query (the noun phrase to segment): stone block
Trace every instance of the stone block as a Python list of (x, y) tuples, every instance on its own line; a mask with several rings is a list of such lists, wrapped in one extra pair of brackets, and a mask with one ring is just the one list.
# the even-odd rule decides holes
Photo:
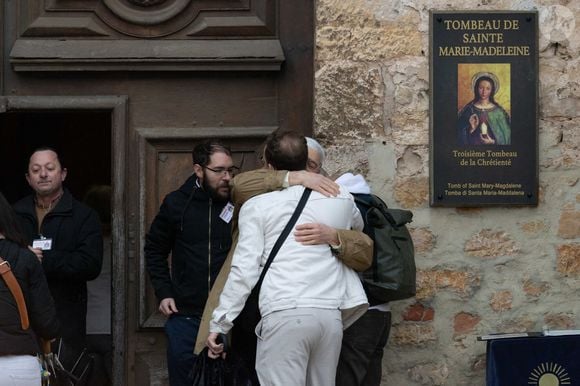
[(526, 296), (533, 298), (539, 298), (543, 294), (547, 292), (551, 287), (550, 283), (544, 281), (540, 281), (533, 279), (525, 279), (523, 282), (523, 290)]
[(396, 144), (407, 145), (429, 145), (429, 128), (428, 124), (429, 120), (428, 113), (423, 111), (403, 112), (398, 111), (391, 118), (391, 131), (393, 140)]
[(421, 35), (413, 25), (393, 24), (385, 25), (353, 27), (345, 26), (324, 26), (317, 29), (316, 41), (317, 45), (317, 61), (324, 62), (339, 60), (344, 60), (364, 62), (380, 61), (410, 55), (417, 56), (421, 54)]
[(572, 211), (564, 210), (560, 216), (559, 223), (558, 236), (565, 239), (572, 239), (580, 237), (580, 211)]
[(367, 4), (357, 0), (319, 0), (316, 7), (317, 25), (320, 27), (331, 25), (357, 26), (372, 25), (376, 23), (375, 17), (372, 11)]
[(351, 172), (355, 174), (362, 174), (366, 179), (369, 169), (368, 153), (364, 146), (342, 144), (337, 146), (325, 146), (326, 150), (326, 159), (324, 167), (324, 170), (334, 179), (347, 172)]
[(479, 286), (481, 281), (480, 276), (476, 273), (463, 270), (440, 268), (435, 268), (430, 270), (418, 270), (417, 275), (417, 290), (416, 299), (421, 300), (432, 299), (439, 290), (448, 289), (456, 293), (462, 298), (466, 298), (472, 295)]
[(406, 308), (402, 316), (405, 321), (423, 322), (428, 321), (433, 321), (435, 313), (433, 307), (426, 307), (420, 303), (415, 303)]
[(454, 330), (454, 336), (466, 334), (472, 332), (477, 324), (480, 322), (481, 318), (480, 316), (465, 312), (461, 312), (456, 314), (454, 318), (454, 322), (453, 326)]
[(547, 224), (542, 220), (533, 220), (531, 221), (527, 221), (520, 224), (520, 229), (521, 227), (522, 231), (529, 235), (537, 235), (537, 234), (545, 232), (548, 228)]
[(580, 276), (580, 243), (572, 243), (570, 244), (565, 244), (557, 246), (557, 271), (567, 276)]
[(405, 146), (402, 154), (397, 157), (396, 164), (396, 174), (400, 177), (406, 177), (417, 176), (424, 173), (427, 169), (428, 155), (428, 149), (422, 146)]
[(491, 298), (489, 303), (492, 310), (496, 312), (500, 312), (509, 310), (512, 308), (513, 296), (512, 292), (507, 290), (498, 291), (493, 294)]
[(442, 363), (430, 363), (422, 364), (414, 366), (409, 369), (409, 374), (412, 381), (418, 382), (423, 385), (433, 385), (438, 386), (447, 384), (447, 380), (450, 372), (448, 367), (446, 363), (440, 362)]
[[(554, 169), (563, 169), (567, 170), (580, 167), (580, 131), (577, 129), (580, 125), (580, 118), (571, 118), (567, 119), (560, 117), (551, 117), (540, 120), (540, 141), (541, 146), (539, 154), (539, 163), (543, 168)], [(576, 108), (580, 109), (580, 102)]]
[(394, 199), (404, 208), (416, 208), (424, 205), (428, 202), (429, 188), (429, 184), (428, 177), (422, 177), (418, 176), (416, 177), (404, 178), (396, 180), (394, 188)]
[(389, 339), (389, 343), (398, 346), (417, 346), (436, 341), (437, 339), (434, 327), (432, 323), (403, 323), (392, 326), (391, 334), (392, 338)]
[(484, 229), (472, 236), (471, 239), (466, 242), (464, 249), (467, 255), (486, 258), (494, 258), (498, 256), (512, 256), (518, 254), (520, 250), (519, 246), (506, 231), (496, 231), (489, 229)]
[[(540, 71), (542, 79), (540, 83), (540, 99), (541, 113), (543, 117), (580, 117), (580, 85), (577, 78), (573, 78), (576, 74), (576, 63), (572, 61), (561, 60), (555, 59), (556, 60), (545, 61), (540, 66)], [(580, 59), (576, 58), (576, 62)]]
[(332, 138), (334, 142), (357, 140), (384, 135), (383, 88), (379, 67), (341, 62), (326, 65), (316, 73), (315, 84), (315, 114), (316, 132), (327, 138)]
[(426, 254), (432, 251), (436, 242), (436, 236), (432, 233), (430, 229), (425, 227), (419, 228), (410, 228), (410, 232), (412, 237), (416, 254)]
[(553, 330), (560, 330), (575, 329), (576, 327), (575, 319), (573, 314), (561, 313), (550, 313), (544, 317), (544, 323), (546, 328)]

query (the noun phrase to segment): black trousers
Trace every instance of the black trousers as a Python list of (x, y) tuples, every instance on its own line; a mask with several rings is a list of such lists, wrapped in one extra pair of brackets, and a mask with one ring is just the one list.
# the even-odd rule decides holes
[(234, 326), (231, 332), (231, 343), (232, 347), (229, 356), (230, 360), (237, 362), (236, 366), (244, 369), (238, 370), (240, 374), (239, 377), (242, 381), (239, 384), (248, 386), (255, 385), (259, 385), (256, 369), (256, 362), (257, 340), (254, 330), (251, 329), (251, 324), (240, 323), (240, 317), (234, 321)]
[(344, 331), (340, 357), (337, 369), (336, 386), (379, 386), (381, 382), (383, 349), (386, 345), (389, 335), (391, 324), (391, 312), (386, 312), (375, 310), (369, 310), (360, 318), (348, 328)]
[(110, 334), (89, 334), (86, 339), (88, 353), (93, 357), (94, 363), (88, 383), (89, 386), (106, 386), (111, 385), (112, 375), (112, 342)]

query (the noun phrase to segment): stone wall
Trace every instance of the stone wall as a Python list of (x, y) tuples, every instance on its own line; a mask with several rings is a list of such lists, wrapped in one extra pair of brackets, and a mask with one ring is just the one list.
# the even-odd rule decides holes
[[(418, 293), (415, 299), (393, 303), (393, 324), (383, 363), (383, 385), (485, 385), (485, 344), (476, 340), (477, 336), (488, 332), (580, 328), (580, 96), (580, 0), (465, 0), (460, 3), (438, 0), (317, 0), (315, 135), (328, 150), (327, 170), (331, 175), (353, 170), (365, 176), (375, 192), (391, 206), (412, 209), (415, 215), (412, 232), (417, 251)], [(428, 23), (430, 10), (540, 10), (540, 86), (539, 157), (540, 201), (538, 207), (456, 208), (430, 208), (428, 203), (429, 179), (429, 36)], [(542, 15), (553, 6), (572, 12), (576, 26), (573, 32), (555, 42)]]

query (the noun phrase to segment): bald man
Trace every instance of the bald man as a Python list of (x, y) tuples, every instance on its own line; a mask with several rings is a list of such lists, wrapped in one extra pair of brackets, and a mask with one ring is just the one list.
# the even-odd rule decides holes
[[(76, 199), (72, 195), (63, 185), (69, 171), (62, 165), (58, 153), (53, 148), (40, 148), (32, 153), (25, 178), (34, 193), (17, 202), (13, 207), (22, 220), (23, 230), (31, 249), (42, 264), (57, 311), (57, 316), (61, 325), (60, 335), (64, 343), (71, 349), (68, 353), (80, 351), (85, 345), (87, 300), (87, 291), (86, 282), (95, 279), (101, 271), (103, 248), (100, 222), (96, 212)], [(62, 363), (70, 369), (74, 363)], [(63, 358), (65, 362), (70, 358)]]

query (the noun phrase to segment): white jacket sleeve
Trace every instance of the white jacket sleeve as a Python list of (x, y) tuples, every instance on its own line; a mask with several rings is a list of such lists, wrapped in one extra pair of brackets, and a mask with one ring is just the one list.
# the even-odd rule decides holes
[(259, 279), (260, 269), (264, 247), (264, 233), (259, 213), (250, 200), (242, 206), (239, 215), (239, 239), (233, 255), (231, 270), (219, 299), (219, 306), (214, 310), (210, 324), (210, 332), (227, 333), (232, 328), (234, 319), (240, 314), (251, 291)]
[(358, 208), (354, 200), (354, 198), (351, 194), (353, 216), (352, 229), (355, 230), (362, 231), (364, 227), (364, 221)]

